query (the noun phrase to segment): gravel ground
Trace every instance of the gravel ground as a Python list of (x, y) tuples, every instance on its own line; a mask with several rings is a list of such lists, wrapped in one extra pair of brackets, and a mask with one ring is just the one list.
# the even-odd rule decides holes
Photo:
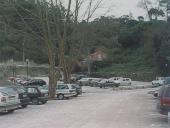
[(15, 111), (13, 114), (1, 115), (0, 118), (0, 128), (168, 128), (167, 117), (159, 114), (156, 110), (156, 100), (151, 95), (147, 94), (151, 89), (134, 90), (122, 91), (114, 91), (110, 89), (101, 89), (97, 88), (83, 87), (84, 92), (83, 95), (76, 98), (72, 98), (68, 100), (60, 101), (57, 100), (53, 101), (49, 101), (47, 104), (43, 105), (34, 106), (32, 105), (25, 109)]

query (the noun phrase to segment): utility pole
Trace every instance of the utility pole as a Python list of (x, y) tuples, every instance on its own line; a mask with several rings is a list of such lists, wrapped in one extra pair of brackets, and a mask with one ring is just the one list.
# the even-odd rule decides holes
[(26, 40), (24, 35), (23, 43), (22, 44), (23, 50), (22, 53), (23, 51), (22, 56), (23, 66), (25, 63), (25, 40)]
[(29, 67), (29, 59), (26, 59), (26, 76), (28, 81), (28, 73), (29, 71), (28, 72), (29, 68), (28, 65)]
[(90, 77), (91, 73), (91, 61), (90, 54), (90, 50), (88, 48), (88, 74)]

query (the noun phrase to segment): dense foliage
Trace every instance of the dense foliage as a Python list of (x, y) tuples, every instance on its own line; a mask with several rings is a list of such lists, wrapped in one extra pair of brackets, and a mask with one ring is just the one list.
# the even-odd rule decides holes
[[(108, 72), (113, 71), (126, 72), (136, 72), (140, 71), (147, 72), (153, 72), (164, 75), (168, 74), (168, 60), (170, 56), (169, 28), (169, 24), (164, 21), (160, 21), (156, 19), (151, 21), (137, 21), (132, 19), (128, 16), (123, 16), (119, 18), (111, 17), (105, 17), (103, 16), (90, 22), (83, 21), (77, 24), (77, 28), (75, 33), (72, 33), (75, 24), (71, 20), (67, 32), (68, 37), (67, 42), (65, 56), (69, 58), (72, 55), (78, 61), (82, 60), (87, 57), (88, 54), (93, 52), (99, 49), (107, 53), (107, 59), (103, 62), (93, 62), (93, 68), (95, 64), (95, 71), (104, 71)], [(25, 52), (25, 58), (28, 58), (39, 64), (44, 63), (48, 63), (48, 59), (46, 47), (41, 38), (41, 33), (38, 32), (43, 28), (39, 27), (39, 22), (36, 18), (37, 11), (36, 4), (30, 1), (26, 1), (10, 2), (5, 0), (0, 2), (0, 17), (1, 21), (0, 26), (0, 61), (6, 61), (12, 59), (21, 61), (23, 56), (23, 49)], [(52, 35), (55, 43), (56, 49), (56, 54), (58, 54), (58, 44), (57, 37), (54, 32)], [(65, 10), (60, 10), (56, 8), (56, 14), (60, 14), (61, 19)], [(50, 7), (49, 9), (49, 18), (52, 17), (52, 13), (50, 13)], [(58, 58), (56, 58), (56, 62), (58, 65)], [(64, 25), (61, 22), (60, 26)], [(31, 26), (31, 29), (27, 28)]]

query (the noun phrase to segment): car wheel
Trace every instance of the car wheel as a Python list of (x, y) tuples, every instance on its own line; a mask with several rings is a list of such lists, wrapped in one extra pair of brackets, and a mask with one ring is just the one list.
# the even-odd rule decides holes
[(78, 93), (75, 93), (77, 94), (73, 97), (78, 97)]
[(158, 97), (158, 93), (154, 93), (153, 96), (157, 98)]
[(58, 94), (58, 96), (57, 96), (59, 100), (64, 100), (64, 95), (62, 94)]
[(47, 103), (47, 101), (41, 101), (42, 105), (43, 104)]
[(33, 98), (35, 99), (32, 99), (32, 104), (34, 105), (38, 105), (39, 104), (39, 100), (37, 98)]
[(26, 103), (25, 105), (21, 105), (22, 108), (26, 108), (28, 105)]

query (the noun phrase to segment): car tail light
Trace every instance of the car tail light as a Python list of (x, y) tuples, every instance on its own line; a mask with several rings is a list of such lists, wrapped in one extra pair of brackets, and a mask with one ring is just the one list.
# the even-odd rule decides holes
[(163, 98), (161, 98), (160, 102), (161, 100), (161, 105), (164, 106), (170, 106), (170, 103), (168, 102), (166, 102), (168, 101)]
[(6, 100), (6, 97), (1, 97), (1, 102), (6, 102), (7, 98)]

